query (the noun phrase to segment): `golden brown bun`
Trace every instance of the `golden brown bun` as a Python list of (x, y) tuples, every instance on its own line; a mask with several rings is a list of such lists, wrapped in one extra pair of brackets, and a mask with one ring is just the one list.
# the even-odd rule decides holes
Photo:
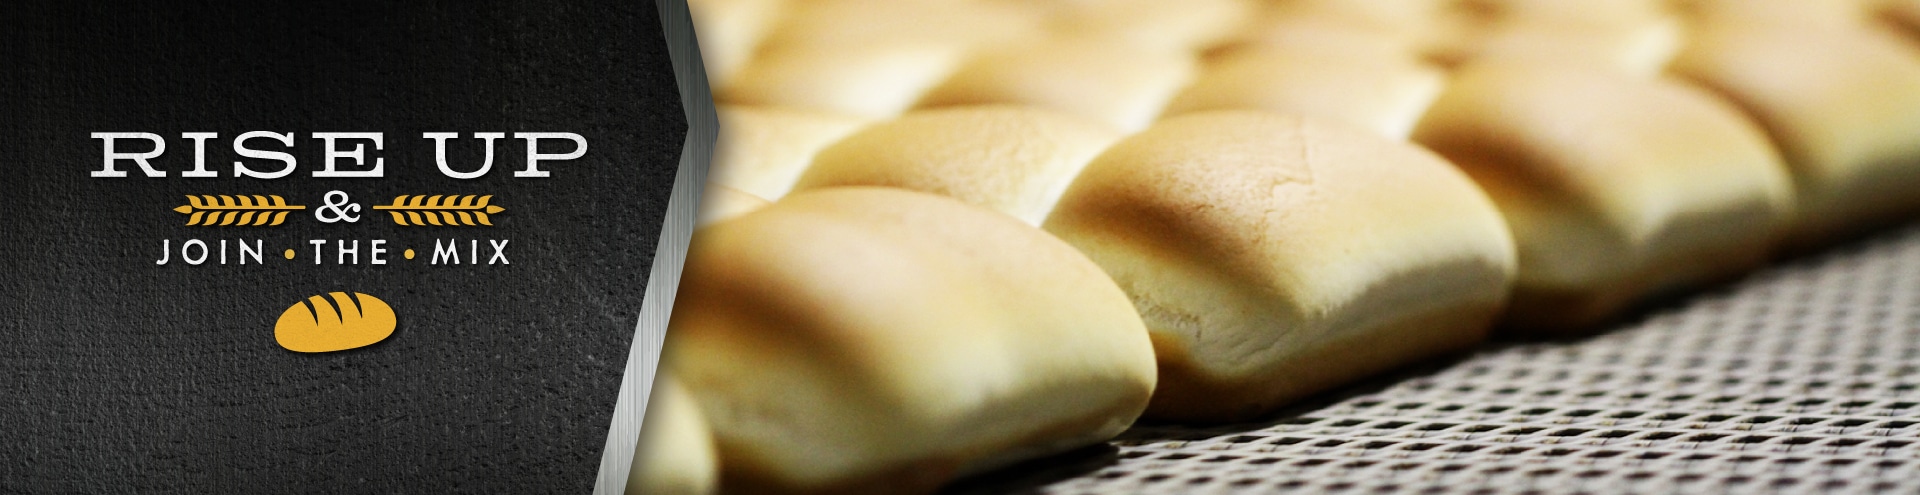
[(886, 42), (882, 43), (818, 44), (784, 44), (770, 43), (725, 85), (716, 88), (716, 102), (746, 105), (787, 107), (870, 117), (891, 117), (908, 109), (929, 89), (947, 77), (956, 67), (967, 48), (953, 43), (919, 42)]
[(1042, 42), (1009, 44), (983, 51), (920, 100), (919, 107), (1001, 103), (1022, 104), (1063, 111), (1101, 120), (1122, 129), (1137, 130), (1154, 121), (1169, 98), (1192, 77), (1196, 65), (1192, 54), (1185, 51), (1139, 47), (1085, 39), (1070, 39)]
[(1032, 36), (1038, 31), (1041, 20), (1036, 9), (1012, 3), (892, 0), (788, 0), (790, 5), (781, 21), (768, 37), (767, 46), (854, 46), (878, 44), (934, 44), (965, 48)]
[(928, 490), (960, 473), (1103, 441), (1126, 429), (1142, 411), (1155, 385), (1153, 350), (1140, 320), (1123, 293), (1094, 264), (1062, 242), (1002, 214), (933, 195), (887, 188), (841, 188), (792, 194), (770, 207), (695, 232), (670, 329), (674, 347), (669, 366), (699, 401), (720, 446), (724, 484), (729, 491), (841, 491), (857, 493), (905, 493)]
[(1442, 0), (1294, 0), (1268, 3), (1255, 11), (1229, 41), (1229, 45), (1240, 46), (1279, 45), (1323, 51), (1361, 52), (1371, 56), (1386, 54), (1399, 55), (1418, 52), (1449, 34)]
[(717, 109), (720, 127), (709, 172), (709, 180), (772, 201), (784, 196), (820, 150), (855, 131), (868, 122), (864, 119), (837, 114), (784, 108), (719, 105)]
[(696, 225), (703, 227), (709, 224), (727, 220), (767, 206), (771, 204), (768, 200), (743, 192), (737, 189), (709, 182), (703, 193), (700, 207), (697, 211)]
[(1867, 29), (1780, 29), (1759, 25), (1727, 24), (1701, 30), (1696, 41), (1675, 64), (1675, 71), (1727, 96), (1767, 130), (1793, 173), (1800, 206), (1792, 241), (1797, 247), (1826, 243), (1884, 222), (1905, 218), (1920, 209), (1920, 194), (1914, 194), (1920, 178), (1920, 54), (1887, 32)]
[(1658, 75), (1684, 45), (1684, 24), (1656, 1), (1642, 0), (1575, 2), (1556, 0), (1469, 0), (1462, 2), (1462, 26), (1456, 38), (1435, 50), (1435, 56), (1444, 63), (1456, 66), (1487, 59), (1538, 59), (1555, 62), (1577, 60), (1647, 76)]
[(1297, 50), (1310, 50), (1320, 53), (1340, 53), (1363, 58), (1389, 58), (1419, 55), (1444, 34), (1445, 25), (1426, 15), (1410, 16), (1404, 10), (1383, 14), (1369, 11), (1321, 6), (1310, 8), (1311, 2), (1271, 4), (1251, 17), (1245, 27), (1212, 55), (1229, 54), (1245, 49), (1278, 48)]
[(1912, 38), (1920, 38), (1920, 0), (1888, 0), (1877, 8), (1877, 14), (1891, 22), (1896, 26), (1904, 31)]
[(1673, 0), (1673, 8), (1698, 26), (1735, 25), (1771, 26), (1775, 29), (1828, 29), (1861, 27), (1870, 17), (1869, 7), (1873, 0)]
[(787, 0), (693, 0), (687, 3), (696, 30), (701, 58), (712, 87), (723, 87), (749, 59), (773, 27), (788, 4)]
[(657, 378), (649, 400), (626, 487), (626, 493), (650, 495), (695, 495), (717, 493), (718, 468), (715, 450), (708, 426), (692, 397), (668, 374)]
[(1124, 0), (1084, 1), (1064, 0), (1039, 3), (1049, 6), (1050, 25), (1054, 33), (1077, 37), (1112, 40), (1117, 43), (1129, 43), (1149, 48), (1199, 51), (1216, 45), (1238, 32), (1254, 6), (1249, 0)]
[(1179, 115), (1122, 140), (1093, 161), (1070, 187), (1044, 226), (1098, 262), (1128, 292), (1151, 332), (1160, 364), (1160, 383), (1148, 415), (1173, 420), (1225, 421), (1252, 418), (1301, 397), (1423, 358), (1465, 348), (1480, 340), (1506, 297), (1515, 266), (1513, 244), (1494, 204), (1464, 175), (1433, 153), (1362, 129), (1265, 112), (1225, 111)]
[(1403, 140), (1429, 104), (1442, 90), (1445, 75), (1437, 68), (1423, 62), (1411, 54), (1363, 56), (1337, 51), (1320, 51), (1311, 47), (1271, 47), (1242, 49), (1214, 60), (1198, 79), (1179, 94), (1166, 108), (1169, 116), (1197, 111), (1235, 109), (1267, 110), (1341, 121)]
[(1120, 133), (1100, 123), (1057, 112), (1017, 106), (977, 106), (918, 111), (889, 122), (873, 125), (823, 150), (795, 186), (795, 190), (848, 185), (888, 186), (939, 194), (1009, 214), (1037, 226), (1051, 210), (1055, 201), (1086, 163), (1120, 137)]
[(1462, 70), (1415, 132), (1414, 140), (1448, 157), (1476, 180), (1501, 207), (1519, 245), (1520, 274), (1507, 324), (1526, 332), (1583, 331), (1652, 291), (1697, 284), (1737, 273), (1763, 262), (1775, 237), (1792, 215), (1792, 191), (1789, 176), (1762, 131), (1731, 106), (1701, 89), (1671, 80), (1651, 80), (1576, 62), (1532, 62), (1479, 63)]

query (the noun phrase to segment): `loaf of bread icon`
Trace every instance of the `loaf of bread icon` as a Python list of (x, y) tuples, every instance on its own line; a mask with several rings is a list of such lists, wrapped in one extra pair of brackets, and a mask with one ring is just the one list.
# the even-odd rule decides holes
[(395, 312), (387, 303), (373, 296), (361, 293), (331, 292), (325, 297), (316, 295), (303, 302), (293, 304), (281, 315), (275, 326), (275, 338), (282, 347), (297, 352), (311, 353), (330, 352), (367, 346), (382, 341), (392, 334), (397, 324)]

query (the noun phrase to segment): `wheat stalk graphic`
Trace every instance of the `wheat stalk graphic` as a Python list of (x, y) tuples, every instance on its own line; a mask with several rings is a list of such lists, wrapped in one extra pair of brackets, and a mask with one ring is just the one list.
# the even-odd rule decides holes
[(305, 206), (287, 204), (283, 197), (276, 195), (187, 195), (190, 204), (177, 207), (172, 210), (189, 216), (186, 226), (244, 226), (279, 225), (284, 222), (287, 213), (293, 210), (304, 210)]
[(400, 195), (390, 205), (375, 205), (372, 209), (388, 211), (396, 224), (403, 226), (433, 225), (437, 226), (480, 225), (491, 226), (489, 215), (505, 211), (503, 207), (488, 204), (492, 196), (458, 195)]

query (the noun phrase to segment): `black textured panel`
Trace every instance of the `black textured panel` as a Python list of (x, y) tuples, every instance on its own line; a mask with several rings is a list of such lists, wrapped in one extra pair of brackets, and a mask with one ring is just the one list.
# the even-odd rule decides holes
[[(562, 5), (539, 2), (403, 2), (373, 6), (327, 2), (278, 7), (122, 5), (112, 9), (50, 2), (0, 7), (0, 29), (6, 30), (0, 123), (0, 223), (0, 491), (206, 493), (317, 492), (586, 492), (594, 481), (686, 125), (654, 6), (643, 2)], [(361, 349), (313, 355), (283, 351), (274, 341), (273, 324), (283, 310), (309, 296), (333, 291), (364, 292), (388, 301), (399, 315), (398, 330), (385, 341)], [(550, 179), (513, 178), (524, 162), (522, 140), (499, 140), (492, 174), (460, 181), (438, 173), (424, 132), (573, 132), (590, 141), (585, 158), (546, 164)], [(491, 194), (505, 208), (490, 227), (401, 227), (368, 208), (402, 194)], [(272, 194), (309, 207), (276, 227), (187, 227), (178, 212), (186, 194)], [(385, 179), (314, 179), (322, 148), (309, 132), (385, 132)], [(128, 178), (93, 178), (102, 149), (89, 132), (153, 132), (168, 138), (168, 152), (154, 162), (171, 176), (148, 179), (127, 162)], [(232, 177), (232, 138), (256, 130), (295, 133), (296, 174), (273, 180)], [(178, 244), (189, 238), (263, 240), (266, 265), (183, 265)], [(482, 258), (492, 252), (484, 239), (508, 239), (510, 265), (428, 265), (434, 239), (479, 239)], [(309, 239), (359, 239), (363, 264), (372, 239), (386, 239), (388, 265), (315, 266)], [(363, 208), (359, 223), (320, 223), (311, 214), (330, 190), (342, 190)], [(194, 151), (181, 132), (212, 132), (206, 162), (221, 178), (183, 179)], [(479, 153), (474, 139), (461, 139), (452, 159), (474, 165)], [(155, 265), (163, 238), (176, 246), (171, 264)], [(422, 252), (414, 261), (399, 256), (408, 247)]]

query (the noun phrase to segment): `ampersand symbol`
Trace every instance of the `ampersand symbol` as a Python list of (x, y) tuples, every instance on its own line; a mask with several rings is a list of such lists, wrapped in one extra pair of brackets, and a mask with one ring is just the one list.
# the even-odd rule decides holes
[(351, 223), (359, 220), (358, 216), (348, 216), (348, 212), (359, 212), (361, 207), (356, 203), (348, 203), (348, 195), (341, 191), (335, 190), (325, 194), (323, 198), (323, 205), (316, 209), (314, 214), (317, 220), (324, 223), (333, 223), (343, 220)]

